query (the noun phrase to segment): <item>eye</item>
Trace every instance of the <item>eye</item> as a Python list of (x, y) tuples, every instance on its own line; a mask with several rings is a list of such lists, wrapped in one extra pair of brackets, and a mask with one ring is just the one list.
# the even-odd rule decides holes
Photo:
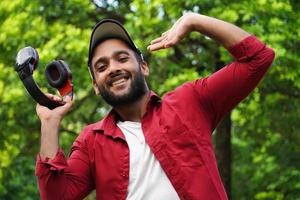
[(118, 60), (119, 62), (123, 63), (127, 61), (128, 59), (127, 55), (126, 57), (122, 56), (124, 57), (119, 57)]
[(95, 70), (98, 72), (103, 72), (107, 67), (107, 65), (103, 63), (100, 63), (95, 66)]

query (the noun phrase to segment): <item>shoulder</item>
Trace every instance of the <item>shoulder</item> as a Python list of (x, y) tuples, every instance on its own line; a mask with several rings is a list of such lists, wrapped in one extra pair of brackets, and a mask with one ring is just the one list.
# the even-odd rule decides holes
[(101, 127), (102, 129), (104, 119), (103, 119), (99, 121), (91, 124), (86, 125), (82, 130), (78, 137), (77, 137), (76, 141), (83, 141), (90, 140), (92, 136), (93, 138), (95, 134), (94, 134), (97, 130), (101, 130)]

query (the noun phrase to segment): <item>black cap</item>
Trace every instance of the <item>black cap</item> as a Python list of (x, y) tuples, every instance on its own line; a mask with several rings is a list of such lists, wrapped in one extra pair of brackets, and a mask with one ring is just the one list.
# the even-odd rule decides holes
[(104, 19), (97, 23), (94, 28), (91, 35), (90, 41), (89, 52), (88, 65), (90, 66), (93, 53), (94, 50), (97, 45), (103, 41), (107, 39), (113, 38), (117, 38), (127, 43), (131, 49), (135, 51), (139, 54), (141, 54), (140, 50), (138, 49), (121, 23), (115, 20), (111, 19)]

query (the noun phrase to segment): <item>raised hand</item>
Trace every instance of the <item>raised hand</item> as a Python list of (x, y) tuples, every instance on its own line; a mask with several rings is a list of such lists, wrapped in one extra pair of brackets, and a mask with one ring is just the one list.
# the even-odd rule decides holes
[(167, 48), (172, 47), (175, 45), (185, 37), (188, 33), (192, 31), (192, 26), (191, 20), (188, 20), (195, 14), (191, 13), (187, 13), (178, 19), (172, 27), (172, 28), (165, 32), (158, 38), (152, 40), (150, 44), (147, 48), (150, 51), (154, 51)]
[[(52, 110), (51, 110), (46, 107), (39, 104), (37, 104), (36, 109), (37, 114), (39, 117), (41, 121), (46, 120), (51, 120), (53, 119), (59, 121), (63, 118), (66, 113), (70, 110), (72, 103), (72, 101), (70, 97), (68, 95), (65, 100), (64, 99), (65, 104), (56, 108)], [(63, 100), (58, 96), (47, 93), (46, 96), (51, 99), (58, 102)]]

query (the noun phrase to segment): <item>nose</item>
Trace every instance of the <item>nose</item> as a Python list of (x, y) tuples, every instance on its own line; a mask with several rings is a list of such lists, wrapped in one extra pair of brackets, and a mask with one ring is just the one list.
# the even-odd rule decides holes
[(121, 70), (121, 66), (116, 62), (112, 60), (111, 61), (109, 64), (109, 75), (111, 75), (117, 72), (120, 72)]

